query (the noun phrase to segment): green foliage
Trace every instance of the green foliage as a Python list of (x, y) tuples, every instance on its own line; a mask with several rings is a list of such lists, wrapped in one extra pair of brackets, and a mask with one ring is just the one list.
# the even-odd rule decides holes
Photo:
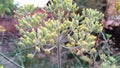
[(110, 68), (117, 68), (116, 64), (117, 62), (117, 61), (114, 57), (110, 56), (108, 58), (105, 54), (101, 54), (100, 57), (102, 61), (101, 66), (100, 64), (101, 68), (107, 68), (105, 67)]
[(30, 4), (29, 4), (27, 5), (26, 5), (18, 7), (19, 10), (15, 10), (17, 11), (15, 12), (17, 16), (21, 16), (19, 17), (29, 15), (35, 10), (34, 5)]
[(15, 0), (0, 0), (0, 16), (2, 17), (9, 16), (13, 15), (13, 11), (15, 7), (14, 3), (13, 5), (14, 1)]
[(0, 68), (5, 68), (2, 66), (0, 66)]

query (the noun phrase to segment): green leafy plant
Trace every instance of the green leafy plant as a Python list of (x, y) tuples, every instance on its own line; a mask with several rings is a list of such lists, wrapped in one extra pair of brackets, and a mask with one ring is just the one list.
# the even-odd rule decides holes
[[(31, 16), (29, 14), (18, 19), (18, 25), (16, 25), (16, 27), (20, 32), (22, 36), (20, 38), (18, 43), (19, 47), (19, 51), (21, 55), (23, 55), (24, 58), (32, 59), (36, 58), (36, 55), (41, 52), (44, 51), (47, 55), (51, 54), (51, 51), (56, 49), (57, 47), (58, 61), (58, 68), (61, 68), (62, 63), (61, 58), (61, 51), (64, 49), (68, 50), (73, 54), (75, 54), (81, 58), (83, 60), (90, 63), (88, 64), (94, 67), (95, 66), (96, 58), (97, 53), (98, 53), (95, 47), (96, 39), (97, 39), (96, 34), (98, 34), (102, 32), (102, 26), (99, 22), (99, 21), (104, 15), (100, 12), (96, 10), (90, 9), (83, 9), (82, 11), (82, 15), (75, 13), (78, 9), (78, 8), (75, 3), (73, 5), (72, 0), (52, 0), (54, 1), (50, 1), (50, 4), (44, 8), (45, 12), (46, 13), (35, 14)], [(48, 12), (52, 14), (51, 18), (49, 19), (47, 19), (47, 14)], [(29, 5), (25, 7), (22, 7), (22, 9), (26, 9), (30, 6)], [(22, 14), (25, 13), (21, 10), (17, 10), (17, 12), (22, 12)], [(88, 53), (89, 55), (84, 54), (84, 53)], [(18, 15), (21, 13), (17, 13)], [(34, 8), (33, 6), (32, 8)], [(24, 68), (24, 65), (23, 66)]]
[(13, 15), (13, 11), (15, 7), (14, 2), (14, 0), (0, 0), (0, 16), (3, 17), (9, 16)]
[(101, 54), (100, 57), (102, 62), (100, 66), (100, 68), (107, 68), (105, 67), (110, 68), (117, 68), (116, 64), (117, 62), (117, 61), (114, 57), (110, 56), (108, 58), (105, 54)]
[[(18, 9), (20, 9), (15, 11), (15, 12), (18, 18), (19, 17), (20, 18), (21, 17), (29, 15), (33, 12), (36, 8), (35, 9), (33, 4), (27, 4), (29, 5), (19, 6)], [(15, 15), (15, 17), (16, 17), (16, 16)]]

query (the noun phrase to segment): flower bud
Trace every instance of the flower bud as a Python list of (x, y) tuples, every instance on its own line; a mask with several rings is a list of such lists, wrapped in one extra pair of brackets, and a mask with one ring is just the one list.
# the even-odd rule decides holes
[(24, 46), (25, 45), (21, 42), (18, 42), (18, 45), (23, 48)]
[(32, 18), (31, 22), (32, 26), (34, 24), (34, 20)]
[(30, 32), (30, 36), (31, 38), (35, 38), (36, 36), (36, 32), (35, 34), (32, 30), (32, 32)]
[(63, 29), (59, 26), (57, 30), (58, 32), (62, 30)]
[(32, 25), (31, 24), (27, 24), (27, 28), (32, 28)]
[(36, 17), (35, 21), (38, 25), (39, 21)]
[(73, 42), (69, 43), (73, 46), (75, 46), (75, 42)]
[(37, 44), (38, 40), (37, 42), (37, 39), (33, 39), (33, 44)]
[(79, 41), (75, 44), (78, 46), (80, 46), (80, 42)]
[(43, 40), (42, 39), (42, 37), (40, 36), (38, 36), (39, 41)]
[(73, 35), (76, 41), (77, 39), (78, 41), (78, 35), (79, 34), (75, 33)]
[(42, 29), (41, 31), (38, 27), (37, 30), (37, 35), (43, 37), (43, 34)]
[(68, 40), (71, 42), (75, 42), (75, 41), (68, 33)]
[(83, 48), (80, 50), (83, 52), (86, 50)]
[(32, 59), (34, 55), (32, 54), (27, 54), (27, 58)]
[(67, 47), (71, 47), (72, 45), (68, 43), (66, 45)]
[(47, 28), (43, 27), (41, 27), (42, 32), (43, 30), (43, 35), (46, 35), (48, 31)]
[(22, 29), (20, 29), (20, 33), (25, 34), (25, 31)]
[(38, 52), (40, 52), (40, 48), (37, 46), (35, 46), (35, 50)]
[(96, 36), (92, 35), (88, 36), (89, 39), (96, 39)]
[(39, 19), (41, 19), (41, 15), (39, 15), (38, 17), (37, 15), (37, 19), (41, 20)]
[(83, 40), (84, 39), (79, 39), (79, 42), (82, 42)]
[(92, 41), (89, 43), (92, 48), (95, 44), (95, 41)]
[(63, 35), (67, 33), (67, 30), (63, 30), (62, 33)]
[(54, 39), (50, 39), (50, 44), (53, 45), (54, 45)]
[(78, 32), (77, 28), (75, 31), (74, 29), (74, 33), (78, 33)]
[(50, 53), (50, 49), (46, 49), (44, 50), (47, 55), (51, 54)]
[(47, 27), (50, 31), (52, 29), (52, 25), (49, 23), (48, 25), (47, 23)]
[(42, 39), (41, 42), (42, 45), (46, 45), (46, 43), (45, 39)]
[(21, 36), (20, 41), (23, 43), (25, 43), (26, 40), (22, 37)]
[(33, 40), (29, 37), (25, 38), (25, 40), (29, 40), (31, 43), (32, 41)]
[(65, 0), (66, 3), (72, 3), (72, 0)]
[(58, 36), (56, 32), (54, 32), (50, 35), (54, 38)]
[(17, 25), (15, 25), (16, 29), (19, 30), (21, 28)]
[(28, 36), (27, 35), (23, 35), (24, 38), (28, 38)]
[(96, 52), (96, 49), (94, 48), (92, 48), (90, 52), (91, 54), (92, 52), (92, 54)]
[(66, 25), (65, 24), (62, 24), (58, 27), (58, 31), (60, 31), (64, 29)]
[(88, 30), (88, 28), (84, 25), (82, 23), (82, 26), (81, 24), (79, 28), (82, 30)]
[(86, 46), (89, 44), (85, 41), (82, 41), (82, 43), (85, 47)]
[(26, 45), (30, 46), (31, 44), (30, 40), (26, 40)]
[(50, 40), (52, 37), (53, 36), (49, 33), (48, 33), (45, 38), (45, 40)]

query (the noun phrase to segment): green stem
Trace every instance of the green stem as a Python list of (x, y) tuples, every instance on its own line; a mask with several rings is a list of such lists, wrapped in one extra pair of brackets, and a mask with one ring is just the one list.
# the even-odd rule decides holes
[(71, 53), (75, 58), (78, 63), (79, 63), (80, 67), (81, 68), (83, 68), (83, 66), (78, 58), (79, 57), (77, 57), (72, 53)]
[(61, 68), (61, 47), (62, 46), (58, 45), (58, 68)]
[(12, 60), (11, 60), (6, 56), (2, 53), (0, 51), (0, 55), (10, 62), (21, 68), (25, 68), (23, 67)]
[[(107, 40), (103, 32), (102, 33), (103, 38), (105, 41), (106, 46), (108, 46), (109, 45)], [(111, 51), (109, 50), (111, 49), (107, 48), (109, 52)], [(110, 56), (110, 53), (107, 55)]]
[(2, 37), (1, 42), (3, 42), (4, 32), (2, 32)]

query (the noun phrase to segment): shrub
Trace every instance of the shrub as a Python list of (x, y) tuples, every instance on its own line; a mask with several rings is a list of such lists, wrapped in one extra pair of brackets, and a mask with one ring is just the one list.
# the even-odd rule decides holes
[(9, 16), (13, 15), (13, 11), (15, 7), (14, 3), (13, 5), (14, 1), (15, 0), (0, 0), (0, 16), (3, 17)]
[[(96, 10), (90, 9), (83, 9), (82, 14), (82, 15), (75, 13), (78, 9), (77, 5), (72, 3), (72, 0), (52, 0), (54, 1), (50, 1), (50, 4), (44, 8), (45, 12), (46, 13), (34, 14), (33, 16), (29, 15), (24, 16), (18, 20), (18, 25), (16, 25), (16, 27), (20, 32), (22, 36), (20, 38), (18, 44), (20, 48), (20, 52), (24, 58), (34, 59), (33, 58), (37, 56), (35, 55), (43, 51), (48, 55), (52, 53), (50, 52), (56, 48), (57, 48), (58, 60), (58, 68), (61, 68), (61, 50), (62, 48), (69, 49), (70, 52), (79, 56), (83, 60), (88, 62), (94, 66), (95, 66), (96, 59), (96, 55), (100, 55), (95, 53), (98, 53), (98, 51), (95, 47), (96, 39), (98, 38), (93, 34), (97, 34), (102, 32), (102, 26), (99, 22), (99, 21), (104, 15), (100, 12)], [(47, 12), (50, 12), (52, 15), (50, 19), (47, 19)], [(23, 7), (23, 9), (26, 9), (30, 6), (28, 4), (28, 7)], [(22, 11), (20, 10), (16, 10), (20, 12)], [(86, 53), (90, 55), (83, 54)], [(34, 8), (33, 6), (32, 8)]]

